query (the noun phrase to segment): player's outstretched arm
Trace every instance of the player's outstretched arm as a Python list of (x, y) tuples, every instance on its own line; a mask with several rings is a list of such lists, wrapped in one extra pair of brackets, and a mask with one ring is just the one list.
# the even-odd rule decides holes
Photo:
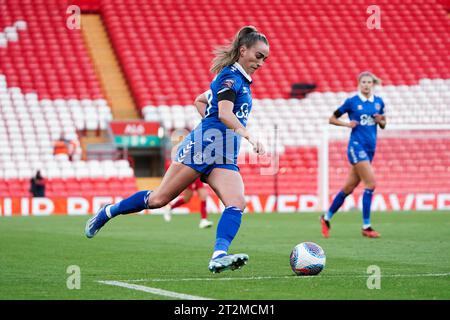
[(233, 112), (234, 103), (228, 100), (220, 100), (219, 103), (219, 118), (227, 127), (243, 137), (248, 140), (250, 144), (252, 144), (254, 150), (257, 154), (262, 155), (265, 153), (265, 149), (261, 142), (254, 138), (244, 126), (242, 125)]

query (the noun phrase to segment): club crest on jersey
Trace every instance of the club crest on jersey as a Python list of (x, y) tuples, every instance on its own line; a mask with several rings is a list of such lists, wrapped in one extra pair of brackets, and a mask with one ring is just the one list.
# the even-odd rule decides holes
[(362, 105), (358, 105), (357, 108), (358, 110), (362, 110), (363, 108), (363, 106)]
[(198, 152), (194, 155), (193, 159), (195, 164), (202, 164), (203, 160), (203, 157), (202, 152)]
[(375, 106), (376, 110), (380, 110), (381, 109), (381, 105), (378, 103), (376, 103)]

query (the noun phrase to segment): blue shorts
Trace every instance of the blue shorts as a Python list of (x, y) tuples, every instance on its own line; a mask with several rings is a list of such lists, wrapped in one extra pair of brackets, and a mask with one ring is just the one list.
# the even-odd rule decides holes
[(185, 139), (182, 144), (178, 148), (175, 161), (186, 165), (201, 173), (200, 181), (207, 183), (206, 179), (215, 167), (234, 171), (239, 171), (239, 167), (237, 166), (236, 159), (229, 159), (219, 154), (212, 153), (208, 150), (208, 146), (200, 142), (201, 144)]
[(369, 151), (365, 150), (363, 146), (356, 141), (351, 141), (348, 146), (347, 153), (348, 158), (349, 162), (353, 165), (359, 162), (363, 161), (367, 161), (372, 162), (375, 152), (376, 151)]

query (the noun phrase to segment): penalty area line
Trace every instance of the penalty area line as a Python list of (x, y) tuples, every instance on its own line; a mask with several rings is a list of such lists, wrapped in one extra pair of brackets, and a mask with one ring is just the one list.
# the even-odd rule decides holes
[(108, 285), (121, 287), (133, 290), (140, 291), (157, 295), (173, 298), (185, 300), (212, 300), (214, 299), (192, 295), (191, 295), (164, 290), (162, 289), (149, 287), (141, 285), (126, 283), (128, 282), (116, 281), (103, 281), (97, 281), (97, 282)]

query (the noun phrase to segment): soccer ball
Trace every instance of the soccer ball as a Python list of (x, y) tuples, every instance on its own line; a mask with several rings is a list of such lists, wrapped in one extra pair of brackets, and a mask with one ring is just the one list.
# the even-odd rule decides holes
[(325, 254), (323, 250), (320, 246), (315, 243), (311, 242), (302, 242), (294, 247), (291, 253), (290, 258), (290, 263), (291, 267), (295, 274), (300, 276), (307, 275), (317, 275), (324, 269), (325, 265), (326, 258)]

